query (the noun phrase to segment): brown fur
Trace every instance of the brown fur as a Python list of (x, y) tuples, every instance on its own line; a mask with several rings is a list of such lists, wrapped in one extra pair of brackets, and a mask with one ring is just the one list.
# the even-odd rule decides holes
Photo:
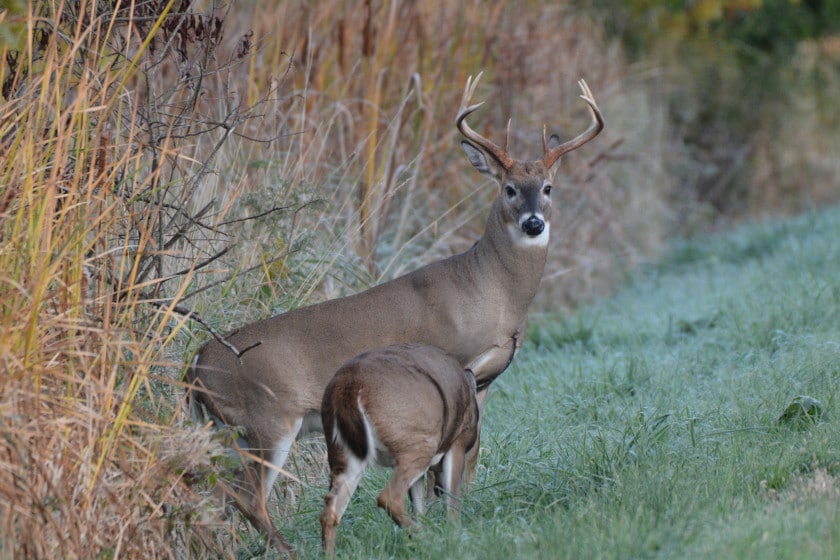
[(414, 524), (405, 511), (405, 497), (411, 487), (413, 503), (422, 508), (422, 476), (439, 456), (449, 454), (451, 473), (445, 473), (443, 486), (449, 500), (458, 495), (466, 454), (473, 446), (477, 438), (478, 408), (475, 393), (475, 381), (471, 372), (464, 370), (456, 358), (435, 347), (419, 344), (401, 344), (370, 351), (351, 360), (340, 368), (325, 390), (321, 411), (327, 444), (331, 483), (321, 518), (324, 551), (332, 555), (335, 539), (335, 531), (366, 465), (372, 463), (394, 467), (394, 473), (377, 501), (401, 527)]

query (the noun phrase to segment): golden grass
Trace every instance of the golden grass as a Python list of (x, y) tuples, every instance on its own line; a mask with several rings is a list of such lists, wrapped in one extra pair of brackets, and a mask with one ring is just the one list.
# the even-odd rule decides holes
[[(83, 53), (113, 20), (100, 18), (76, 36), (26, 37), (9, 98), (0, 110), (0, 142), (3, 151), (0, 229), (0, 354), (2, 358), (0, 468), (0, 556), (17, 558), (168, 557), (213, 546), (215, 523), (208, 527), (214, 511), (183, 477), (210, 467), (215, 448), (208, 436), (192, 435), (177, 427), (175, 401), (156, 379), (166, 362), (164, 351), (185, 320), (172, 314), (172, 302), (156, 310), (141, 301), (162, 279), (143, 275), (144, 256), (162, 252), (154, 236), (158, 214), (153, 206), (135, 203), (161, 177), (138, 148), (137, 120), (125, 104), (133, 63), (107, 65), (99, 53)], [(35, 29), (33, 12), (25, 15), (29, 29)]]

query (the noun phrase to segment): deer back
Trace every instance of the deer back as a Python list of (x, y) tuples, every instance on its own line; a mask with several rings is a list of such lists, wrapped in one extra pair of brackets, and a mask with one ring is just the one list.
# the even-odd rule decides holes
[[(436, 347), (420, 344), (399, 344), (367, 352), (351, 360), (340, 368), (325, 389), (322, 407), (325, 431), (328, 439), (337, 434), (358, 459), (369, 457), (372, 451), (371, 446), (379, 446), (376, 453), (381, 463), (391, 466), (393, 462), (386, 459), (409, 454), (425, 453), (430, 457), (448, 450), (456, 438), (471, 435), (475, 437), (478, 414), (475, 396), (475, 383), (471, 373), (464, 370), (455, 358)], [(366, 423), (370, 424), (377, 439), (376, 443), (370, 440)]]

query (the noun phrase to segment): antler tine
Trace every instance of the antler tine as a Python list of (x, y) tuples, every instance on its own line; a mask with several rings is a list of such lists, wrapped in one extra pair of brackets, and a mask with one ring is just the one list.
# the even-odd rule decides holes
[[(477, 75), (473, 82), (471, 75), (467, 80), (459, 111), (456, 120), (456, 125), (459, 131), (469, 140), (475, 143), (488, 152), (507, 170), (511, 168), (514, 161), (506, 151), (488, 139), (480, 135), (470, 128), (465, 119), (469, 115), (485, 103), (481, 102), (472, 105), (468, 105), (474, 93), (478, 83), (483, 73)], [(508, 141), (509, 139), (509, 126), (508, 128)]]
[(543, 161), (546, 168), (551, 168), (562, 155), (574, 150), (593, 139), (604, 129), (604, 120), (591, 91), (585, 81), (582, 78), (578, 83), (583, 93), (580, 97), (587, 103), (592, 116), (592, 122), (589, 128), (577, 137), (549, 150), (547, 145), (546, 130), (545, 125), (543, 129), (543, 138), (544, 156)]

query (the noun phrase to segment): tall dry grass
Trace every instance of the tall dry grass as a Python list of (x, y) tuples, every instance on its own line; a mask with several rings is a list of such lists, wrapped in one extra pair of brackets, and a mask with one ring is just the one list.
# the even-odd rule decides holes
[(170, 378), (162, 382), (161, 372), (181, 367), (166, 354), (187, 319), (173, 311), (200, 262), (196, 251), (188, 263), (175, 246), (201, 239), (194, 221), (203, 218), (200, 213), (189, 214), (176, 202), (194, 187), (192, 167), (210, 163), (209, 155), (199, 163), (190, 138), (219, 135), (218, 131), (202, 132), (211, 119), (189, 120), (198, 131), (186, 134), (189, 88), (178, 82), (157, 82), (142, 95), (136, 89), (144, 78), (148, 83), (173, 62), (163, 46), (149, 39), (177, 36), (175, 27), (164, 33), (167, 25), (187, 25), (172, 14), (172, 1), (135, 12), (83, 3), (34, 3), (2, 22), (26, 28), (18, 43), (4, 46), (3, 101), (0, 111), (0, 341), (2, 364), (0, 415), (0, 556), (5, 558), (188, 557), (216, 548), (218, 517), (214, 508), (190, 482), (208, 470), (218, 457), (217, 446), (207, 434), (184, 431)]
[[(513, 118), (512, 153), (522, 157), (538, 157), (542, 124), (566, 137), (576, 134), (589, 119), (574, 84), (585, 77), (603, 108), (608, 128), (598, 141), (566, 158), (559, 171), (553, 244), (541, 306), (563, 305), (589, 296), (606, 286), (618, 260), (632, 261), (657, 246), (666, 231), (665, 184), (657, 154), (666, 140), (656, 102), (639, 92), (645, 80), (629, 78), (621, 56), (589, 18), (570, 7), (554, 3), (330, 2), (151, 3), (35, 2), (3, 14), (2, 29), (23, 32), (0, 47), (4, 104), (0, 108), (0, 345), (3, 373), (0, 388), (0, 557), (186, 557), (225, 554), (236, 537), (201, 491), (221, 461), (219, 447), (204, 430), (184, 426), (178, 408), (179, 371), (197, 342), (231, 326), (282, 309), (354, 291), (469, 246), (479, 237), (495, 186), (480, 179), (461, 156), (453, 121), (466, 77), (484, 69), (486, 107), (476, 114), (475, 127), (500, 139), (508, 118)], [(204, 325), (183, 313), (198, 309)]]
[[(542, 126), (570, 137), (586, 126), (587, 115), (575, 85), (578, 78), (586, 78), (607, 115), (607, 131), (596, 143), (568, 156), (559, 169), (553, 244), (542, 296), (545, 305), (564, 306), (603, 291), (616, 271), (616, 261), (630, 265), (657, 247), (671, 225), (665, 201), (669, 187), (661, 161), (666, 138), (663, 107), (644, 91), (646, 81), (631, 78), (619, 50), (604, 38), (598, 24), (569, 6), (546, 2), (512, 3), (367, 2), (275, 3), (255, 1), (232, 15), (231, 26), (252, 30), (261, 51), (240, 83), (247, 84), (250, 101), (267, 89), (279, 69), (287, 69), (282, 109), (270, 117), (291, 137), (275, 145), (255, 144), (235, 156), (248, 170), (220, 181), (203, 196), (223, 199), (237, 184), (254, 191), (282, 183), (281, 192), (324, 202), (296, 215), (296, 229), (279, 244), (260, 247), (271, 252), (294, 247), (301, 232), (318, 236), (319, 249), (292, 268), (309, 273), (286, 294), (274, 294), (283, 307), (353, 292), (469, 246), (480, 236), (494, 187), (475, 173), (462, 156), (454, 120), (466, 76), (485, 70), (484, 84), (476, 96), (488, 100), (476, 117), (476, 126), (492, 137), (501, 138), (509, 117), (513, 119), (512, 152), (519, 157), (538, 157)], [(249, 262), (259, 257), (260, 250), (243, 252)]]

